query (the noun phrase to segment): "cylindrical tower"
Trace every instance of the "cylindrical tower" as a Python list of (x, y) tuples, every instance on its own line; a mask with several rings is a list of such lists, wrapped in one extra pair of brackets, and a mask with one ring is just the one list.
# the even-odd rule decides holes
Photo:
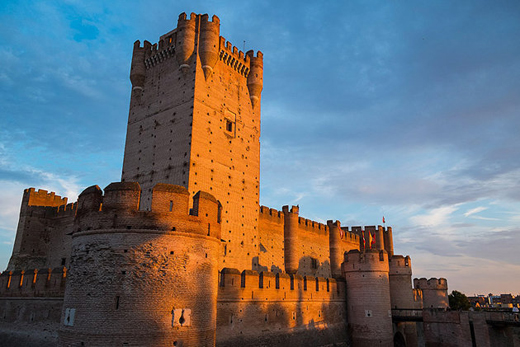
[(205, 78), (207, 79), (212, 73), (214, 67), (218, 60), (219, 48), (220, 24), (219, 18), (215, 15), (212, 18), (212, 22), (208, 22), (208, 14), (203, 14), (200, 19), (200, 30), (199, 53), (201, 63)]
[(295, 274), (298, 270), (299, 265), (298, 248), (298, 230), (299, 208), (298, 206), (292, 206), (290, 210), (288, 206), (283, 206), (282, 210), (284, 214), (284, 251), (285, 269), (286, 273), (291, 274)]
[(423, 278), (417, 279), (417, 277), (414, 281), (414, 287), (417, 289), (421, 289), (423, 294), (423, 308), (436, 308), (445, 309), (449, 307), (448, 293), (448, 289), (447, 280), (444, 278), (433, 278), (429, 279)]
[[(96, 206), (91, 203), (98, 194), (96, 189), (89, 189), (79, 197), (82, 218), (76, 220), (73, 234), (71, 267), (64, 299), (63, 324), (59, 333), (60, 346), (122, 346), (126, 345), (155, 346), (214, 346), (216, 330), (216, 307), (218, 284), (218, 254), (220, 236), (219, 203), (209, 194), (198, 194), (192, 212), (188, 215), (189, 195), (184, 187), (162, 184), (155, 187), (152, 193), (152, 211), (138, 211), (140, 188), (138, 183), (113, 183), (106, 188), (102, 206)], [(91, 202), (83, 203), (88, 198)]]
[(334, 278), (341, 277), (341, 264), (343, 260), (343, 255), (341, 249), (341, 233), (343, 232), (341, 229), (341, 223), (338, 221), (333, 222), (331, 219), (327, 223), (329, 230), (329, 239), (330, 261), (331, 273)]
[(385, 231), (384, 229), (384, 243), (385, 249), (388, 253), (390, 257), (391, 256), (394, 254), (393, 243), (393, 238), (392, 229), (391, 227), (387, 227)]
[(412, 283), (411, 277), (412, 273), (411, 261), (409, 256), (395, 255), (390, 257), (389, 268), (389, 277), (391, 300), (391, 307), (401, 309), (414, 309), (414, 303)]
[(379, 250), (385, 250), (384, 231), (382, 226), (378, 226), (376, 233), (376, 239), (375, 248)]
[[(400, 255), (389, 256), (389, 277), (391, 301), (391, 305), (392, 309), (410, 310), (415, 308), (415, 304), (411, 278), (412, 272), (411, 260), (409, 256), (404, 257)], [(416, 326), (415, 322), (398, 322), (396, 324), (397, 330), (401, 332), (405, 338), (407, 346), (413, 347), (418, 345)], [(398, 315), (404, 311), (399, 311)]]
[(181, 13), (178, 18), (177, 31), (176, 42), (175, 55), (180, 69), (185, 70), (189, 67), (190, 62), (189, 61), (194, 53), (195, 47), (195, 39), (196, 33), (195, 34), (196, 21), (196, 14), (192, 13), (191, 12), (190, 19), (187, 19), (186, 13)]
[(346, 280), (347, 306), (349, 330), (351, 331), (353, 346), (359, 347), (388, 346), (393, 346), (393, 332), (391, 316), (388, 255), (385, 250), (366, 250), (363, 254), (357, 250), (353, 250), (348, 253), (345, 261), (342, 265), (342, 271)]
[(141, 90), (144, 88), (145, 76), (145, 51), (144, 47), (140, 47), (140, 42), (138, 39), (134, 44), (132, 60), (131, 65), (130, 78), (132, 85), (132, 90)]
[(261, 94), (263, 87), (263, 53), (260, 51), (257, 52), (257, 57), (254, 56), (254, 52), (251, 50), (246, 53), (246, 54), (250, 62), (250, 70), (247, 79), (247, 84), (250, 96), (252, 107), (255, 108), (255, 105), (260, 104)]

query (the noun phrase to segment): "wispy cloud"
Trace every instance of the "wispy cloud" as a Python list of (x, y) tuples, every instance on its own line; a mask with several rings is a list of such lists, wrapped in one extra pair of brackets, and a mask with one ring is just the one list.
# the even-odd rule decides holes
[(464, 213), (464, 216), (467, 217), (468, 217), (477, 213), (487, 210), (487, 207), (480, 206), (472, 209), (471, 209)]

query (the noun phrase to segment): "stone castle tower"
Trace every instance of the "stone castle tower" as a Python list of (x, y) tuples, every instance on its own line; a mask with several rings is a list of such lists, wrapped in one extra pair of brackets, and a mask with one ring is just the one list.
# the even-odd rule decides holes
[(210, 22), (207, 15), (196, 15), (192, 13), (189, 19), (184, 13), (179, 16), (177, 28), (161, 37), (158, 43), (153, 45), (146, 41), (141, 48), (139, 41), (135, 42), (130, 76), (132, 89), (127, 135), (122, 176), (122, 181), (138, 182), (142, 189), (141, 208), (150, 209), (151, 192), (156, 183), (166, 183), (185, 186), (192, 195), (201, 190), (211, 193), (219, 200), (223, 207), (222, 237), (225, 242), (222, 248), (224, 266), (254, 269), (252, 260), (258, 253), (258, 228), (260, 161), (260, 104), (263, 85), (263, 60), (261, 52), (240, 52), (220, 37), (220, 19), (215, 15)]

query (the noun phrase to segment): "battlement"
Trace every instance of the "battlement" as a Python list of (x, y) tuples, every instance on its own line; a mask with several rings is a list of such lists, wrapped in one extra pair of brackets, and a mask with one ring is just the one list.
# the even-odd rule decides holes
[(150, 210), (139, 210), (139, 205), (141, 194), (141, 188), (137, 182), (115, 182), (107, 186), (103, 193), (98, 186), (92, 186), (84, 190), (79, 196), (77, 214), (74, 224), (74, 232), (80, 232), (88, 230), (111, 229), (139, 229), (188, 232), (213, 237), (220, 239), (220, 225), (221, 205), (211, 194), (199, 191), (193, 198), (193, 208), (189, 210), (189, 193), (185, 187), (159, 183), (154, 187), (151, 197), (152, 201)]
[(268, 219), (273, 222), (283, 224), (284, 218), (284, 213), (275, 209), (264, 206), (260, 206), (260, 217)]
[(345, 285), (343, 281), (337, 281), (333, 278), (327, 278), (308, 276), (302, 276), (295, 274), (289, 275), (284, 273), (260, 272), (249, 270), (245, 270), (241, 272), (237, 269), (231, 268), (225, 268), (220, 271), (220, 276), (218, 301), (234, 301), (238, 300), (243, 301), (291, 301), (295, 300), (300, 301), (310, 301), (314, 300), (329, 301), (344, 301)]
[(0, 274), (0, 297), (60, 297), (64, 295), (65, 287), (67, 276), (67, 268), (63, 267), (58, 268), (36, 269), (10, 271), (6, 271)]
[(446, 290), (448, 289), (447, 280), (444, 278), (431, 278), (429, 279), (423, 278), (417, 279), (416, 277), (413, 281), (415, 290), (416, 289), (427, 290)]
[(67, 203), (68, 199), (67, 197), (62, 197), (46, 190), (40, 189), (37, 191), (33, 188), (29, 188), (24, 190), (21, 209), (21, 213), (27, 216), (49, 218), (75, 215), (77, 204), (75, 203)]
[(23, 204), (27, 206), (41, 206), (56, 207), (66, 205), (68, 198), (57, 195), (53, 192), (49, 192), (46, 190), (40, 189), (37, 191), (33, 188), (29, 188), (24, 190), (23, 200)]
[(409, 256), (395, 255), (389, 257), (389, 270), (391, 275), (395, 275), (399, 274), (401, 275), (405, 274), (407, 275), (411, 275), (412, 271), (411, 260)]
[(313, 232), (320, 234), (328, 234), (328, 228), (325, 224), (310, 220), (305, 218), (299, 217), (298, 222), (301, 228), (306, 231)]
[(382, 272), (387, 272), (387, 274), (389, 270), (388, 259), (388, 253), (384, 250), (370, 249), (363, 252), (361, 252), (358, 250), (351, 250), (345, 255), (345, 259), (342, 265), (342, 272), (375, 272), (373, 271)]

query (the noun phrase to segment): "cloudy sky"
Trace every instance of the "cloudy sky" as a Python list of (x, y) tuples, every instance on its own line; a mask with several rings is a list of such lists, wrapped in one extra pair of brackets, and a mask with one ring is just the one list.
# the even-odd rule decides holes
[(129, 72), (133, 42), (138, 39), (156, 42), (159, 36), (175, 28), (179, 12), (217, 14), (221, 20), (221, 34), (237, 46), (264, 52), (264, 87), (262, 102), (261, 204), (278, 209), (287, 204), (300, 204), (300, 215), (315, 220), (339, 219), (343, 226), (381, 224), (382, 216), (394, 230), (395, 251), (412, 257), (414, 277), (447, 277), (450, 288), (468, 293), (520, 293), (520, 1), (513, 1), (222, 1), (20, 1), (8, 0), (0, 2), (0, 267), (4, 270), (12, 249), (23, 188), (32, 187), (47, 189), (74, 200), (84, 187), (97, 184), (103, 187), (120, 178), (130, 90)]

